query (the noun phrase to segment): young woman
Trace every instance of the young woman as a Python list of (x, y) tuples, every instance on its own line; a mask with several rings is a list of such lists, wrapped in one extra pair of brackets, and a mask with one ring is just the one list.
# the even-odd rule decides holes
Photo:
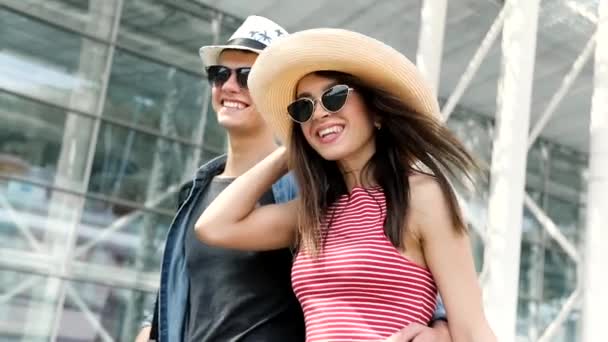
[[(437, 102), (413, 64), (394, 49), (367, 36), (339, 29), (316, 29), (299, 32), (278, 42), (260, 54), (247, 81), (254, 103), (285, 145), (231, 184), (203, 213), (196, 224), (197, 237), (210, 244), (245, 250), (267, 250), (293, 246), (296, 254), (292, 272), (292, 285), (304, 311), (308, 341), (384, 340), (410, 323), (428, 324), (435, 307), (437, 288), (447, 308), (449, 328), (453, 341), (495, 342), (485, 317), (468, 237), (455, 195), (447, 176), (455, 180), (469, 178), (476, 165), (462, 145), (440, 122)], [(259, 197), (290, 168), (299, 183), (300, 197), (288, 203), (256, 207)]]

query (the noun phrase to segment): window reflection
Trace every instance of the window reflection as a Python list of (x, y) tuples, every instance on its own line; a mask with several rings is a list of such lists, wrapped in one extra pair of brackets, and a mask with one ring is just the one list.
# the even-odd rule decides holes
[(147, 55), (155, 59), (183, 68), (192, 72), (201, 73), (202, 67), (198, 54), (198, 49), (203, 45), (214, 43), (214, 32), (227, 30), (232, 33), (236, 27), (224, 27), (229, 21), (224, 21), (224, 26), (220, 26), (218, 16), (213, 12), (192, 2), (178, 1), (135, 0), (124, 0), (118, 39), (118, 44), (134, 51), (145, 51)]
[[(0, 126), (0, 175), (31, 179), (38, 182), (53, 184), (57, 178), (62, 149), (71, 149), (73, 154), (83, 157), (87, 154), (94, 120), (76, 113), (70, 113), (56, 107), (43, 104), (18, 96), (0, 91), (0, 118), (4, 124)], [(84, 180), (84, 171), (82, 165), (84, 158), (72, 158), (72, 162), (64, 164), (63, 175), (69, 173), (70, 178), (76, 182)], [(78, 122), (77, 128), (73, 127), (75, 122)], [(70, 143), (65, 145), (64, 140)]]
[(117, 203), (90, 199), (86, 201), (84, 213), (78, 228), (78, 240), (76, 244), (75, 255), (76, 259), (92, 263), (120, 269), (129, 269), (139, 272), (146, 272), (155, 273), (159, 267), (163, 244), (169, 226), (173, 217), (177, 194), (173, 193), (169, 197), (173, 206), (172, 210), (147, 210)]
[[(5, 302), (0, 307), (0, 341), (48, 341), (52, 332), (53, 318), (57, 302), (57, 298), (45, 296), (45, 291), (57, 281), (57, 279), (38, 275), (8, 270), (2, 270), (0, 278), (0, 295), (4, 295)], [(22, 290), (15, 293), (14, 289)]]
[(198, 150), (191, 146), (124, 127), (107, 123), (103, 123), (100, 129), (96, 147), (89, 187), (90, 192), (102, 194), (111, 198), (117, 198), (143, 204), (149, 207), (161, 206), (174, 211), (175, 207), (171, 197), (180, 185), (191, 178), (198, 163)]
[(0, 9), (0, 21), (2, 25), (3, 32), (0, 36), (0, 75), (0, 88), (36, 97), (63, 106), (87, 112), (93, 112), (96, 104), (95, 98), (100, 89), (102, 71), (107, 58), (107, 46), (90, 40), (74, 33), (66, 31), (4, 9)]
[(13, 9), (27, 13), (41, 21), (52, 23), (54, 25), (78, 32), (82, 32), (105, 41), (109, 40), (111, 36), (111, 29), (116, 13), (117, 4), (119, 0), (46, 0), (42, 1), (38, 0), (2, 0), (3, 4), (8, 6)]
[(107, 117), (117, 119), (123, 122), (152, 129), (159, 134), (166, 136), (174, 137), (200, 144), (200, 126), (203, 115), (203, 106), (208, 95), (207, 82), (198, 74), (187, 73), (175, 67), (151, 61), (131, 54), (119, 49), (115, 53), (103, 115)]
[[(66, 299), (63, 306), (63, 314), (60, 318), (58, 336), (58, 340), (71, 341), (103, 341), (109, 338), (115, 341), (133, 341), (138, 331), (134, 329), (141, 320), (146, 307), (153, 307), (154, 294), (140, 291), (130, 290), (84, 282), (71, 281), (67, 283)], [(96, 329), (94, 324), (98, 324), (102, 329)]]

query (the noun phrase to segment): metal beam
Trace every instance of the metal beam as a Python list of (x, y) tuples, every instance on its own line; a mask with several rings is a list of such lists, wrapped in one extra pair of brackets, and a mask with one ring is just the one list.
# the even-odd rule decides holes
[(89, 322), (94, 330), (104, 342), (114, 342), (114, 340), (101, 323), (99, 319), (90, 309), (87, 304), (73, 287), (71, 284), (66, 284), (66, 294), (80, 310), (83, 314), (84, 318)]
[(544, 332), (542, 336), (538, 340), (538, 342), (548, 342), (553, 341), (553, 338), (562, 326), (565, 321), (567, 320), (568, 316), (574, 309), (578, 304), (580, 299), (581, 293), (580, 288), (577, 288), (568, 298), (563, 305), (555, 319), (551, 322)]
[(439, 80), (442, 58), (442, 52), (446, 17), (447, 7), (447, 0), (424, 0), (421, 7), (421, 15), (420, 32), (416, 60), (416, 64), (431, 86), (436, 96), (439, 88)]
[(13, 251), (0, 249), (0, 269), (5, 270), (9, 270), (25, 274), (33, 274), (42, 277), (46, 283), (52, 280), (59, 280), (69, 282), (84, 282), (109, 287), (141, 291), (153, 293), (157, 291), (160, 278), (158, 272), (142, 272), (118, 266), (113, 266), (74, 261), (71, 266), (69, 273), (61, 269), (58, 260), (53, 260), (44, 255), (37, 253), (14, 250)]
[(543, 228), (548, 234), (564, 251), (577, 265), (580, 263), (580, 256), (577, 249), (557, 227), (553, 221), (535, 202), (527, 192), (524, 198), (524, 202), (526, 206), (543, 227)]
[(532, 130), (528, 139), (528, 150), (530, 150), (534, 143), (561, 102), (591, 56), (594, 50), (596, 34), (594, 34), (589, 40), (581, 53), (574, 62), (570, 70), (563, 79), (559, 88), (550, 100), (547, 106)]
[(529, 129), (529, 120), (536, 46), (537, 24), (540, 0), (508, 0), (505, 5), (505, 19), (502, 40), (502, 66), (498, 92), (496, 122), (491, 168), (491, 181), (488, 211), (488, 226), (484, 261), (487, 272), (483, 285), (485, 304), (489, 321), (500, 341), (515, 341), (521, 240), (527, 153), (527, 133)]
[(608, 306), (608, 274), (604, 271), (608, 253), (606, 246), (608, 239), (608, 171), (608, 1), (604, 0), (599, 2), (599, 15), (596, 42), (594, 77), (594, 91), (592, 100), (590, 124), (589, 173), (588, 177), (587, 212), (585, 242), (584, 270), (582, 283), (584, 287), (583, 297), (582, 330), (583, 342), (608, 340), (608, 332), (605, 327), (605, 310)]
[(19, 214), (12, 206), (8, 200), (4, 195), (0, 193), (0, 208), (4, 208), (8, 217), (14, 224), (17, 230), (25, 239), (32, 250), (42, 253), (43, 249), (41, 245), (39, 240), (35, 237), (28, 224), (24, 222)]
[(470, 62), (467, 66), (465, 71), (459, 80), (457, 85), (443, 107), (442, 112), (443, 120), (447, 121), (478, 70), (500, 32), (501, 32), (510, 2), (506, 2), (502, 9), (484, 38), (481, 43)]
[(31, 289), (42, 282), (44, 278), (32, 275), (28, 275), (25, 280), (22, 281), (18, 284), (12, 285), (8, 291), (0, 296), (0, 306), (6, 306), (9, 301), (17, 296), (22, 294)]
[[(71, 93), (70, 107), (85, 108), (94, 113), (97, 118), (91, 125), (89, 118), (85, 119), (69, 112), (66, 118), (63, 141), (57, 168), (57, 175), (55, 185), (84, 191), (88, 188), (101, 122), (100, 118), (103, 113), (113, 60), (117, 35), (123, 8), (123, 0), (111, 0), (113, 1), (92, 2), (89, 9), (90, 19), (84, 31), (89, 32), (100, 32), (111, 35), (111, 44), (106, 46), (105, 55), (95, 54), (95, 47), (85, 40), (80, 49), (79, 74), (92, 76), (91, 80), (101, 76), (100, 89), (99, 93), (82, 95), (78, 90)], [(84, 210), (85, 198), (70, 196), (57, 191), (53, 191), (49, 210), (50, 216), (56, 217), (65, 221), (65, 233), (57, 236), (47, 236), (51, 246), (51, 258), (59, 260), (60, 272), (70, 273), (74, 250), (77, 240), (78, 229)], [(57, 298), (54, 312), (45, 313), (41, 318), (43, 322), (52, 322), (50, 340), (55, 341), (59, 336), (60, 325), (66, 294), (66, 283), (58, 279), (49, 279), (45, 292), (46, 298)], [(112, 12), (111, 16), (101, 15)]]

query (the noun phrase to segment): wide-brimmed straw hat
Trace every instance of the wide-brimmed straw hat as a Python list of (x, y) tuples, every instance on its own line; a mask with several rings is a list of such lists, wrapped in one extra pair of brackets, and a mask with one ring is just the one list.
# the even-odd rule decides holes
[(249, 76), (248, 85), (253, 100), (258, 110), (273, 130), (278, 138), (284, 143), (289, 139), (293, 123), (288, 116), (287, 107), (295, 99), (297, 83), (305, 76), (316, 71), (336, 71), (353, 75), (371, 87), (377, 87), (398, 97), (412, 110), (422, 115), (439, 116), (439, 106), (431, 88), (413, 63), (401, 53), (380, 41), (359, 33), (341, 29), (322, 28), (300, 31), (280, 40), (260, 53)]
[(232, 35), (225, 44), (204, 46), (199, 49), (199, 54), (205, 67), (218, 64), (219, 57), (222, 51), (226, 49), (232, 49), (241, 50), (259, 53), (271, 44), (288, 35), (287, 31), (279, 25), (267, 18), (259, 16), (253, 15), (246, 18), (239, 28)]

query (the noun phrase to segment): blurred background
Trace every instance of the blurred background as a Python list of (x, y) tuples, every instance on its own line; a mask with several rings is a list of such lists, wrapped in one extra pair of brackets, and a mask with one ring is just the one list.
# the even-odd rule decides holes
[[(596, 44), (608, 41), (597, 38), (599, 0), (425, 0), (280, 1), (276, 0), (0, 0), (0, 341), (132, 341), (144, 312), (152, 310), (165, 235), (176, 210), (176, 192), (201, 164), (225, 151), (225, 135), (215, 119), (197, 50), (203, 45), (226, 41), (247, 15), (258, 14), (271, 18), (291, 32), (320, 26), (353, 29), (388, 43), (417, 63), (436, 90), (448, 125), (487, 166), (490, 180), (477, 195), (461, 198), (472, 232), (477, 265), (481, 276), (491, 321), (504, 341), (582, 341), (585, 282), (584, 264), (598, 261), (584, 252), (607, 241), (587, 242), (588, 227), (600, 231), (597, 222), (608, 222), (602, 215), (593, 226), (587, 219), (590, 200), (590, 188), (589, 163), (592, 158), (608, 163), (607, 152), (591, 154), (590, 139), (607, 139), (590, 134), (590, 117), (608, 119), (608, 106), (599, 94), (608, 95), (608, 76), (604, 70), (603, 89), (594, 63), (608, 63), (607, 53), (595, 53)], [(587, 310), (601, 313), (599, 306)]]

